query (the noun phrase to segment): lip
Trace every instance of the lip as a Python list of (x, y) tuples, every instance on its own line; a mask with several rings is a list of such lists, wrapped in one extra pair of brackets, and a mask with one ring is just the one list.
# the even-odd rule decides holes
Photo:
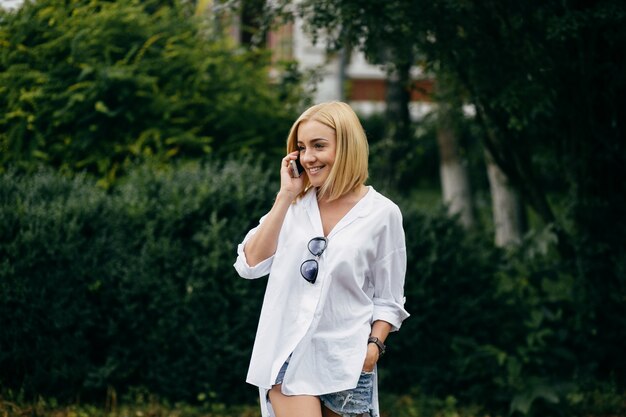
[(322, 170), (325, 166), (315, 166), (317, 167), (312, 167), (307, 169), (307, 173), (310, 175), (315, 175)]

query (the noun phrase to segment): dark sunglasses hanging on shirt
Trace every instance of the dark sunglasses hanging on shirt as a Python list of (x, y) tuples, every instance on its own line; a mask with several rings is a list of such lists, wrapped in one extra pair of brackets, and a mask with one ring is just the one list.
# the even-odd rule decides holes
[(301, 264), (300, 271), (303, 278), (312, 284), (314, 284), (316, 280), (318, 274), (319, 268), (318, 260), (326, 248), (328, 242), (325, 237), (315, 237), (310, 240), (307, 246), (309, 251), (316, 258), (314, 259), (306, 260)]

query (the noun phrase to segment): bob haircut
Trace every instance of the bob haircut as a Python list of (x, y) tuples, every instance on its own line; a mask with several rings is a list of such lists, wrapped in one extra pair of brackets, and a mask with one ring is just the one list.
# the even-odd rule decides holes
[[(368, 157), (369, 149), (367, 139), (362, 126), (356, 114), (348, 104), (341, 102), (334, 101), (315, 105), (306, 110), (294, 123), (287, 139), (287, 154), (298, 150), (298, 130), (301, 123), (308, 121), (316, 121), (334, 129), (336, 137), (336, 146), (335, 161), (327, 179), (318, 192), (318, 196), (325, 196), (330, 200), (334, 200), (364, 184), (368, 177)], [(304, 180), (304, 190), (298, 197), (302, 197), (311, 186), (308, 176)]]

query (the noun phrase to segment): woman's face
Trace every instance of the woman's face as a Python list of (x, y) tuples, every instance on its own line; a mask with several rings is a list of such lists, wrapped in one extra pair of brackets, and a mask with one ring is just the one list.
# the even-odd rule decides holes
[(336, 145), (336, 135), (335, 130), (321, 123), (314, 120), (311, 120), (300, 123), (297, 132), (297, 146), (300, 152), (300, 161), (305, 169), (312, 186), (317, 187), (322, 186), (329, 175), (335, 161)]

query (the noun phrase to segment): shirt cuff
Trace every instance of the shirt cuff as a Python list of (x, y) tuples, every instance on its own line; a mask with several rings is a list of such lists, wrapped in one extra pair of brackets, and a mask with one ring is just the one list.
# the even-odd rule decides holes
[(385, 299), (377, 298), (373, 299), (374, 304), (373, 321), (381, 320), (389, 323), (392, 327), (391, 331), (398, 331), (400, 328), (403, 321), (410, 316), (410, 315), (401, 304)]
[(244, 250), (243, 251), (244, 245), (243, 243), (238, 245), (238, 256), (233, 266), (234, 266), (239, 275), (243, 278), (250, 279), (259, 278), (266, 275), (270, 272), (272, 263), (273, 261), (274, 255), (262, 261), (254, 266), (250, 266), (247, 261)]

